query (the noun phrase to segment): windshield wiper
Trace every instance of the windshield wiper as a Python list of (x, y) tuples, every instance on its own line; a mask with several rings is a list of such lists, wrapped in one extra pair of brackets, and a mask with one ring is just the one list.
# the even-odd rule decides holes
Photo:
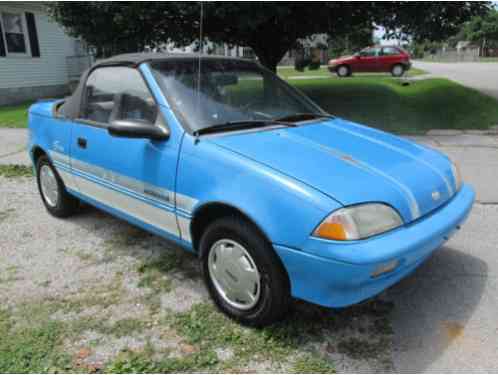
[(211, 125), (200, 129), (193, 132), (194, 136), (198, 137), (199, 135), (218, 132), (227, 131), (238, 130), (242, 129), (260, 127), (276, 125), (281, 125), (289, 127), (293, 127), (298, 126), (295, 124), (277, 120), (242, 120), (240, 121), (230, 121), (223, 123)]
[(324, 118), (333, 119), (336, 117), (335, 116), (327, 114), (321, 113), (313, 113), (309, 112), (311, 113), (296, 113), (278, 118), (274, 119), (274, 121), (293, 121), (297, 122), (302, 121), (318, 118)]

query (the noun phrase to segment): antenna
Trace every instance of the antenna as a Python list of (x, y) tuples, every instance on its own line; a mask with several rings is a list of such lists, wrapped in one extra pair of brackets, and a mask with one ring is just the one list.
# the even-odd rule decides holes
[(203, 11), (203, 1), (200, 1), (200, 11), (199, 34), (199, 40), (198, 63), (198, 70), (197, 93), (197, 109), (200, 116), (200, 101), (201, 79), (201, 60), (203, 48), (203, 20), (204, 16)]

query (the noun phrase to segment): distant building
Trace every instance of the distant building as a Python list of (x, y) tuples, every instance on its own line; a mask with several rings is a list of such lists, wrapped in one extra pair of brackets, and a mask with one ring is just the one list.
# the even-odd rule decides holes
[(80, 74), (91, 62), (82, 42), (67, 35), (57, 23), (49, 19), (43, 3), (21, 2), (0, 2), (0, 105), (14, 104), (43, 97), (59, 97), (69, 91), (69, 82), (73, 79), (78, 79)]
[(456, 49), (458, 53), (460, 53), (466, 51), (479, 49), (479, 46), (476, 45), (469, 41), (459, 41), (456, 46)]
[[(250, 47), (230, 46), (225, 43), (214, 43), (209, 41), (203, 42), (203, 54), (212, 54), (221, 56), (238, 57), (251, 59), (255, 59), (255, 55), (253, 51)], [(197, 41), (187, 46), (177, 46), (173, 43), (167, 43), (157, 48), (147, 49), (147, 51), (152, 52), (159, 52), (182, 53), (194, 53), (198, 50)]]

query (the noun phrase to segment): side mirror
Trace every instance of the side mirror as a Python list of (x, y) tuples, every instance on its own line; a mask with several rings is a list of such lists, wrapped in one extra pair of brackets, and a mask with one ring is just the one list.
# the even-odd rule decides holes
[(156, 140), (165, 140), (169, 138), (169, 132), (157, 126), (154, 126), (147, 122), (146, 121), (134, 119), (135, 120), (115, 120), (111, 122), (107, 129), (110, 135), (118, 137), (133, 138), (142, 138)]

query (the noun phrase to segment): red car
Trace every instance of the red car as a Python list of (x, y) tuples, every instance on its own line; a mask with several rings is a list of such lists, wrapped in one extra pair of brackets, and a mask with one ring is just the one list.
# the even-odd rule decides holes
[(330, 72), (334, 72), (340, 77), (345, 77), (349, 76), (353, 73), (360, 72), (390, 72), (393, 76), (398, 77), (402, 76), (404, 72), (410, 69), (411, 65), (409, 53), (398, 47), (394, 46), (376, 46), (372, 47), (368, 47), (351, 56), (345, 56), (330, 60), (328, 63), (328, 68)]

